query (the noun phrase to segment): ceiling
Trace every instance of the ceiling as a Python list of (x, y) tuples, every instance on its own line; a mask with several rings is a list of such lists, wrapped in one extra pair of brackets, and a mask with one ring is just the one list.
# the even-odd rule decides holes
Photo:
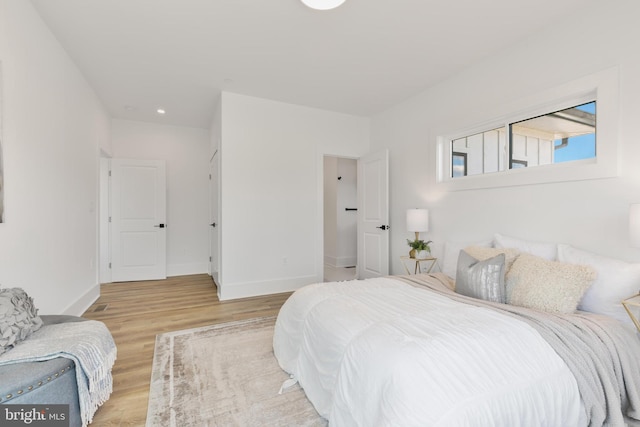
[[(338, 9), (327, 11), (310, 10), (298, 0), (31, 0), (43, 19), (83, 73), (112, 117), (209, 129), (220, 92), (227, 91), (360, 116), (371, 116), (402, 101), (491, 54), (512, 45), (554, 23), (559, 24), (578, 8), (583, 8), (587, 0), (348, 0)], [(167, 110), (163, 117), (156, 113), (158, 107)]]

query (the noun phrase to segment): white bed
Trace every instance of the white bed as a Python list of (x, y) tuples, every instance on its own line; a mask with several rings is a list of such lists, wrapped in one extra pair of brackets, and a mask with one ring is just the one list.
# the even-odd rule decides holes
[[(277, 319), (274, 337), (274, 352), (281, 367), (298, 381), (317, 410), (333, 426), (544, 426), (621, 425), (623, 414), (639, 419), (640, 400), (637, 390), (626, 390), (640, 385), (636, 356), (640, 356), (638, 340), (631, 328), (621, 327), (617, 321), (594, 315), (579, 315), (581, 323), (594, 323), (614, 330), (609, 346), (625, 347), (612, 350), (611, 360), (591, 362), (592, 368), (582, 368), (583, 360), (566, 361), (559, 355), (572, 351), (573, 341), (562, 334), (559, 339), (545, 339), (528, 315), (533, 310), (518, 308), (514, 312), (501, 312), (500, 304), (482, 302), (456, 294), (444, 285), (445, 281), (430, 274), (310, 285), (295, 292), (283, 306)], [(590, 353), (594, 344), (588, 343), (579, 353)], [(568, 348), (559, 350), (546, 341), (557, 341), (554, 345)], [(526, 320), (519, 320), (519, 311), (524, 311)], [(585, 370), (584, 374), (576, 375), (576, 370)], [(629, 346), (619, 344), (628, 341)]]

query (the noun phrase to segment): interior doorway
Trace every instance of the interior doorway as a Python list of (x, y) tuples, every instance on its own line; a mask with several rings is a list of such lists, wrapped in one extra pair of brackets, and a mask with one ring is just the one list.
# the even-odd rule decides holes
[(166, 279), (166, 168), (164, 160), (114, 159), (101, 152), (100, 162), (99, 213), (99, 283)]
[(357, 208), (358, 204), (357, 191), (357, 159), (332, 156), (324, 156), (323, 162), (324, 192), (323, 206), (324, 230), (323, 242), (324, 252), (324, 281), (339, 281), (356, 279), (357, 273)]

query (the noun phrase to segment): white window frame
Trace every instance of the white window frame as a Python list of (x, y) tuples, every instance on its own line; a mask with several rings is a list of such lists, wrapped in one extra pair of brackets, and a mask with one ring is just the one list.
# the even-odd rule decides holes
[[(445, 191), (454, 191), (556, 182), (573, 181), (614, 177), (619, 175), (618, 148), (618, 110), (619, 106), (618, 69), (612, 68), (573, 81), (511, 104), (513, 113), (508, 112), (497, 118), (472, 126), (463, 126), (452, 132), (438, 132), (436, 144), (436, 183)], [(503, 127), (508, 131), (509, 124), (589, 102), (596, 101), (596, 158), (523, 168), (507, 169), (503, 171), (451, 178), (452, 154), (451, 141), (497, 128)]]

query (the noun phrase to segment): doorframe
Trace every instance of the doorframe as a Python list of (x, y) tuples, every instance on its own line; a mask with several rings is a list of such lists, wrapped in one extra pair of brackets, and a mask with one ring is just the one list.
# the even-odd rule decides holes
[[(209, 254), (210, 258), (209, 265), (209, 273), (217, 287), (218, 297), (220, 294), (221, 268), (221, 240), (222, 228), (220, 227), (221, 221), (221, 193), (222, 189), (220, 185), (221, 169), (220, 154), (219, 149), (216, 149), (210, 158), (208, 167), (209, 169), (209, 209), (210, 213), (209, 220), (211, 220), (213, 199), (211, 201), (211, 190), (213, 185), (217, 186), (216, 194), (217, 198), (215, 205), (216, 211), (214, 218), (217, 224), (217, 234), (216, 251), (215, 255), (211, 253), (212, 246), (211, 237), (211, 230), (209, 233)], [(218, 161), (217, 170), (217, 176), (213, 177), (211, 174), (212, 170), (211, 169), (214, 161)], [(215, 275), (211, 267), (214, 255), (216, 257), (217, 271)]]
[[(324, 281), (324, 157), (332, 157), (356, 160), (363, 156), (350, 153), (338, 153), (331, 151), (325, 151), (319, 148), (317, 151), (317, 195), (318, 205), (316, 227), (316, 238), (318, 251), (315, 255), (316, 259), (316, 282), (320, 283)], [(356, 263), (356, 278), (359, 278), (359, 267)]]
[(99, 209), (98, 220), (99, 224), (98, 239), (98, 283), (112, 283), (111, 272), (111, 236), (110, 217), (111, 209), (110, 200), (111, 184), (110, 175), (111, 161), (109, 156), (101, 150), (99, 161)]

